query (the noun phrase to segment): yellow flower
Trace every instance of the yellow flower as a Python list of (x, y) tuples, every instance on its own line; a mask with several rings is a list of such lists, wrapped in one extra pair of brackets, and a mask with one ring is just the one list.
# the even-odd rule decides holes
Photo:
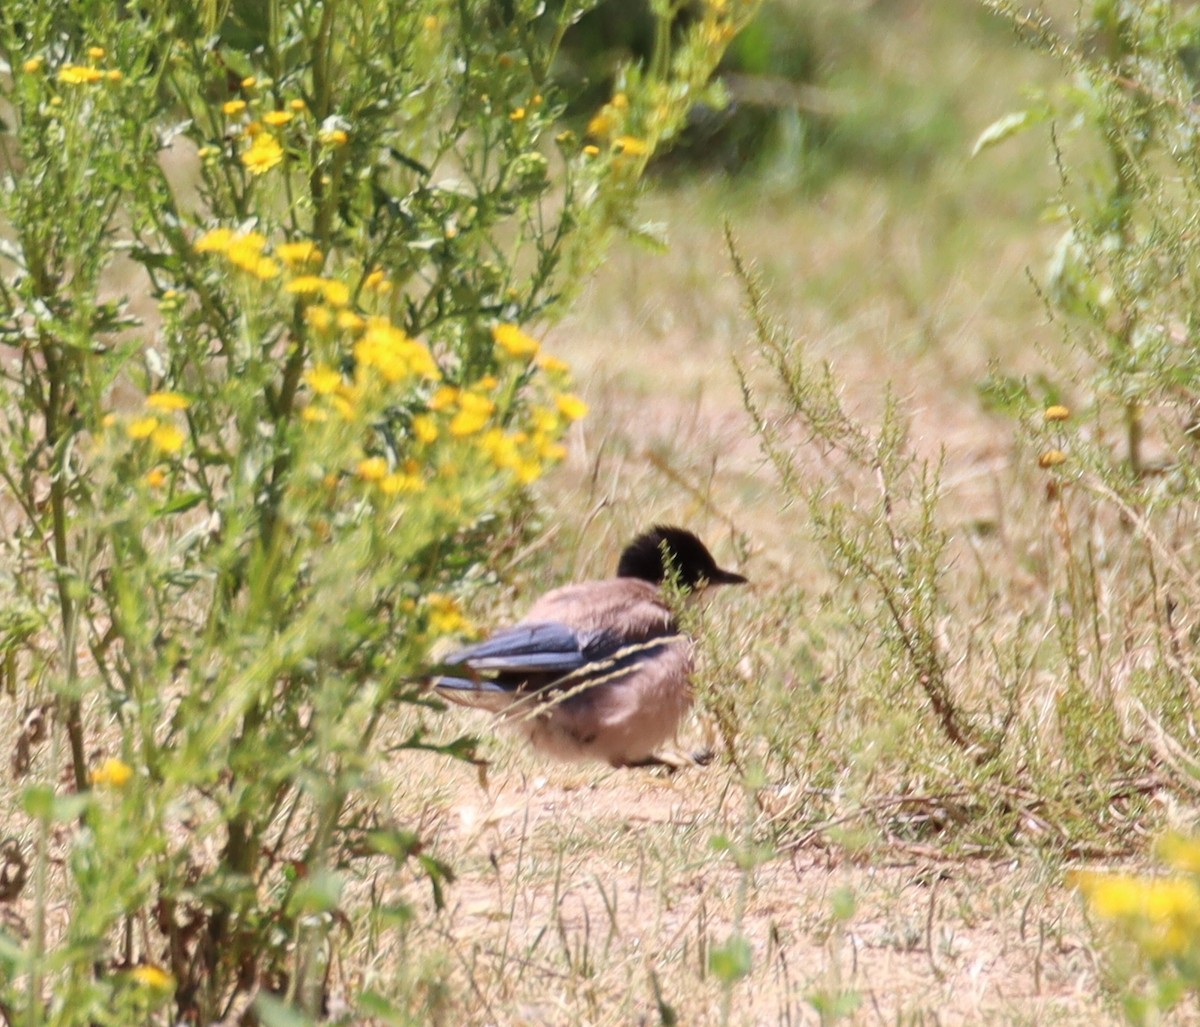
[(244, 270), (253, 272), (261, 259), (266, 243), (265, 237), (259, 233), (253, 232), (239, 234), (233, 234), (224, 251), (227, 258), (236, 266)]
[(539, 343), (525, 333), (516, 325), (506, 323), (494, 326), (492, 332), (494, 341), (507, 355), (517, 358), (526, 358), (534, 356), (538, 352)]
[(106, 56), (106, 52), (104, 48), (97, 46), (91, 46), (87, 52), (89, 57), (95, 60), (101, 60)]
[(613, 127), (613, 119), (607, 112), (601, 111), (589, 120), (586, 130), (588, 136), (600, 138), (607, 136), (611, 131)]
[(509, 115), (510, 120), (515, 122), (523, 120), (526, 115), (526, 109), (523, 107), (516, 107)]
[(344, 420), (354, 422), (358, 416), (357, 406), (361, 393), (357, 386), (352, 387), (344, 384), (330, 397), (335, 410)]
[(1043, 469), (1047, 469), (1061, 464), (1067, 459), (1066, 454), (1059, 450), (1053, 448), (1042, 453), (1038, 459), (1038, 466)]
[(477, 432), (487, 424), (495, 410), (495, 403), (488, 398), (469, 392), (459, 394), (458, 400), (459, 410), (451, 420), (449, 430), (451, 434), (460, 437), (471, 435)]
[(290, 109), (298, 113), (307, 110), (307, 103), (302, 98), (295, 98), (290, 101), (288, 105)]
[(1173, 834), (1161, 838), (1157, 846), (1157, 856), (1176, 870), (1192, 874), (1200, 874), (1200, 839)]
[(546, 354), (541, 354), (537, 360), (537, 365), (543, 370), (551, 374), (564, 374), (568, 373), (570, 369), (568, 364), (564, 361), (552, 355)]
[(332, 279), (323, 279), (321, 289), (327, 303), (334, 307), (344, 307), (349, 301), (349, 290), (346, 284), (338, 280)]
[(239, 114), (246, 110), (247, 105), (245, 101), (241, 99), (234, 99), (223, 103), (221, 108), (224, 114), (231, 116)]
[(520, 483), (527, 485), (537, 480), (543, 474), (543, 468), (540, 462), (534, 459), (526, 458), (519, 462), (514, 471), (515, 476)]
[(620, 153), (631, 156), (641, 156), (650, 153), (650, 147), (646, 141), (634, 136), (628, 135), (623, 135), (614, 141), (614, 146)]
[(423, 491), (425, 487), (424, 481), (417, 475), (405, 473), (393, 473), (385, 476), (379, 483), (380, 490), (385, 494), (390, 496), (407, 493), (411, 493)]
[(385, 281), (385, 273), (380, 269), (376, 268), (367, 275), (364, 280), (364, 284), (367, 288), (376, 289)]
[(94, 84), (104, 78), (104, 73), (98, 69), (89, 67), (68, 64), (59, 70), (57, 77), (60, 82), (69, 85)]
[(282, 243), (275, 247), (275, 254), (290, 268), (302, 267), (308, 265), (320, 265), (323, 259), (323, 254), (316, 244), (308, 240)]
[(149, 438), (159, 426), (159, 422), (157, 418), (152, 416), (148, 416), (133, 420), (128, 425), (126, 430), (128, 435), (131, 439), (138, 440)]
[(280, 267), (276, 262), (267, 257), (260, 257), (254, 264), (250, 271), (254, 276), (264, 281), (272, 279), (278, 276), (280, 272)]
[(263, 122), (273, 127), (279, 127), (285, 125), (293, 119), (295, 115), (291, 111), (274, 110), (266, 113), (262, 115)]
[(285, 291), (291, 294), (306, 295), (315, 295), (323, 290), (324, 281), (321, 277), (313, 275), (304, 275), (290, 279), (285, 286)]
[(438, 633), (457, 633), (469, 626), (457, 602), (451, 597), (436, 593), (432, 593), (425, 597), (425, 603), (429, 610), (429, 625), (432, 630)]
[(252, 175), (262, 175), (280, 163), (283, 158), (283, 150), (278, 142), (272, 135), (266, 133), (256, 136), (250, 148), (242, 154), (241, 161)]
[(585, 417), (588, 411), (588, 405), (579, 397), (571, 393), (563, 393), (556, 397), (556, 407), (563, 417), (570, 421), (576, 421)]
[(557, 431), (560, 426), (559, 416), (555, 411), (542, 407), (535, 407), (530, 412), (531, 425), (535, 431), (544, 434), (551, 434)]
[(436, 412), (448, 410), (457, 403), (460, 390), (453, 386), (443, 385), (436, 390), (428, 402), (429, 409)]
[(106, 79), (111, 82), (118, 82), (123, 80), (124, 76), (122, 71), (118, 69), (110, 69), (105, 74)]
[(243, 78), (240, 84), (243, 89), (253, 89), (257, 84), (257, 79), (255, 75), (250, 75)]
[(381, 481), (388, 473), (388, 464), (384, 458), (376, 456), (367, 458), (359, 462), (357, 469), (358, 476), (365, 481), (374, 482)]
[(412, 421), (412, 432), (415, 439), (422, 444), (430, 444), (436, 440), (439, 434), (436, 422), (433, 417), (427, 414), (415, 415)]
[(318, 135), (319, 142), (325, 146), (338, 147), (345, 145), (348, 141), (349, 137), (348, 133), (342, 129), (329, 129), (321, 131)]
[(132, 969), (130, 975), (131, 979), (141, 986), (153, 991), (172, 991), (175, 986), (175, 979), (169, 972), (153, 964), (142, 964)]
[(342, 376), (337, 371), (325, 364), (319, 364), (304, 373), (304, 379), (315, 394), (322, 395), (328, 395), (334, 393), (342, 383)]
[(559, 443), (555, 443), (542, 439), (539, 443), (539, 453), (545, 460), (556, 463), (562, 461), (567, 456), (567, 451), (566, 447)]
[(161, 451), (170, 454), (176, 453), (183, 447), (186, 437), (180, 429), (170, 424), (160, 424), (152, 433), (150, 437), (154, 446)]
[(149, 487), (153, 489), (161, 488), (165, 484), (166, 478), (166, 474), (162, 468), (156, 467), (147, 472), (143, 478), (144, 483)]
[(423, 344), (408, 337), (403, 330), (392, 325), (384, 318), (372, 318), (367, 323), (367, 328), (361, 339), (355, 343), (353, 350), (355, 358), (361, 366), (375, 369), (386, 381), (393, 383), (410, 376), (424, 377), (428, 380), (440, 379), (440, 371), (431, 353)]
[(133, 771), (129, 765), (116, 758), (109, 758), (92, 771), (89, 776), (91, 783), (97, 786), (107, 786), (120, 789), (132, 779)]
[(38, 73), (44, 65), (44, 57), (38, 56), (25, 61), (22, 65), (22, 68), (25, 73), (30, 75)]
[(497, 428), (493, 428), (484, 433), (480, 440), (480, 446), (496, 467), (504, 469), (511, 469), (516, 466), (520, 458), (515, 438)]
[(1064, 421), (1069, 418), (1070, 414), (1069, 408), (1063, 405), (1052, 405), (1045, 410), (1044, 417), (1047, 422), (1057, 422)]
[(301, 414), (302, 419), (307, 423), (325, 423), (328, 419), (328, 412), (324, 409), (317, 407), (309, 406), (304, 408)]
[(600, 154), (600, 150), (597, 146), (589, 144), (583, 147), (582, 152), (587, 156), (594, 157)]
[(1200, 894), (1195, 881), (1189, 878), (1149, 878), (1120, 873), (1102, 873), (1082, 871), (1070, 876), (1069, 881), (1082, 892), (1092, 912), (1100, 918), (1118, 923), (1150, 958), (1168, 957), (1186, 950), (1200, 927)]
[(616, 109), (620, 111), (624, 111), (628, 109), (629, 103), (627, 95), (622, 92), (618, 92), (613, 97), (610, 104)]
[(192, 402), (180, 393), (166, 391), (168, 392), (155, 392), (148, 395), (145, 402), (150, 409), (166, 412), (187, 410)]
[(329, 308), (322, 305), (309, 305), (304, 312), (305, 320), (314, 330), (323, 331), (329, 328), (333, 322), (333, 315)]
[(360, 315), (350, 310), (341, 310), (338, 314), (336, 320), (338, 327), (347, 331), (359, 331), (366, 323)]

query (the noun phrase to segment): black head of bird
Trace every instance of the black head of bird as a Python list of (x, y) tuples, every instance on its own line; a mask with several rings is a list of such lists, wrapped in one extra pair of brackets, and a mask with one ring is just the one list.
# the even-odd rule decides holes
[(622, 552), (616, 574), (621, 578), (636, 578), (659, 585), (674, 579), (682, 589), (690, 591), (701, 589), (707, 585), (747, 583), (747, 579), (742, 575), (721, 569), (709, 551), (696, 535), (682, 528), (657, 525), (632, 541)]
[(622, 552), (615, 578), (565, 585), (542, 596), (518, 624), (498, 630), (483, 641), (457, 651), (442, 661), (456, 672), (433, 679), (435, 689), (450, 700), (494, 711), (524, 734), (536, 749), (566, 759), (600, 759), (619, 767), (662, 763), (654, 751), (673, 735), (691, 704), (692, 641), (681, 632), (660, 585), (673, 580), (684, 590), (698, 591), (708, 585), (745, 583), (744, 576), (721, 569), (699, 538), (684, 529), (659, 525), (636, 538)]

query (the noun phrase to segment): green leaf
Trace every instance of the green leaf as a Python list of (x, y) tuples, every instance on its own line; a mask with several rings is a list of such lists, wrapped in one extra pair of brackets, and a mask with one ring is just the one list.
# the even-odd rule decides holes
[(421, 839), (416, 832), (396, 828), (371, 831), (366, 836), (367, 845), (373, 852), (389, 856), (398, 864), (404, 862), (410, 857), (420, 853), (422, 846)]
[(290, 903), (290, 908), (298, 914), (326, 912), (336, 909), (340, 900), (344, 884), (341, 875), (327, 869), (319, 869), (298, 885)]
[(158, 516), (180, 513), (190, 510), (206, 499), (204, 492), (190, 492), (177, 495), (157, 509), (156, 514)]
[(828, 992), (822, 991), (811, 993), (805, 996), (806, 1001), (821, 1015), (822, 1021), (833, 1020), (852, 1015), (862, 1003), (862, 995), (856, 991), (840, 991)]
[(742, 934), (733, 934), (725, 944), (712, 950), (709, 957), (709, 971), (725, 984), (732, 984), (749, 974), (752, 967), (752, 951), (749, 941)]
[(1035, 124), (1043, 120), (1041, 115), (1028, 109), (1008, 113), (990, 124), (978, 137), (971, 151), (972, 157)]
[(76, 793), (65, 795), (58, 795), (50, 785), (35, 785), (25, 789), (23, 796), (23, 808), (29, 816), (39, 819), (46, 819), (52, 822), (61, 823), (76, 819), (87, 808), (91, 797), (86, 793)]
[(830, 905), (833, 916), (837, 921), (847, 922), (854, 916), (857, 906), (855, 895), (849, 887), (840, 887), (831, 896)]

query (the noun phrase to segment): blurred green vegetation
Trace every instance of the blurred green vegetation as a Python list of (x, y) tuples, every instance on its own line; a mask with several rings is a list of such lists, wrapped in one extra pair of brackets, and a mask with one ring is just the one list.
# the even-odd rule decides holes
[[(980, 4), (945, 5), (905, 0), (846, 4), (815, 0), (770, 0), (728, 49), (719, 70), (725, 105), (699, 105), (678, 145), (656, 162), (665, 181), (694, 168), (741, 172), (767, 168), (802, 185), (819, 187), (846, 169), (869, 169), (888, 174), (919, 176), (947, 152), (970, 146), (974, 129), (963, 95), (943, 88), (949, 75), (959, 74), (961, 60), (981, 50), (1012, 51), (1011, 28)], [(579, 86), (574, 114), (580, 124), (612, 94), (614, 70), (624, 61), (648, 61), (656, 42), (651, 0), (628, 3), (611, 1), (595, 6), (568, 31), (559, 58), (559, 74)], [(678, 24), (688, 24), (690, 6), (684, 4)], [(914, 43), (927, 55), (936, 55), (936, 61), (922, 61)], [(986, 62), (977, 67), (982, 82), (989, 68)]]

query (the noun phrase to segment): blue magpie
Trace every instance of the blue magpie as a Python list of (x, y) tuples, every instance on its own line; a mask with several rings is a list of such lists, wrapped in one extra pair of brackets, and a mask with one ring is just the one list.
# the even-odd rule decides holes
[(721, 569), (697, 536), (681, 528), (658, 525), (633, 540), (621, 554), (615, 578), (571, 584), (552, 590), (536, 602), (522, 620), (449, 655), (441, 663), (448, 673), (432, 680), (438, 693), (454, 702), (495, 712), (524, 735), (536, 750), (563, 759), (599, 759), (617, 767), (664, 765), (655, 750), (673, 735), (692, 702), (692, 640), (681, 632), (661, 587), (670, 580), (683, 592), (698, 592), (709, 585), (746, 583), (746, 577)]

